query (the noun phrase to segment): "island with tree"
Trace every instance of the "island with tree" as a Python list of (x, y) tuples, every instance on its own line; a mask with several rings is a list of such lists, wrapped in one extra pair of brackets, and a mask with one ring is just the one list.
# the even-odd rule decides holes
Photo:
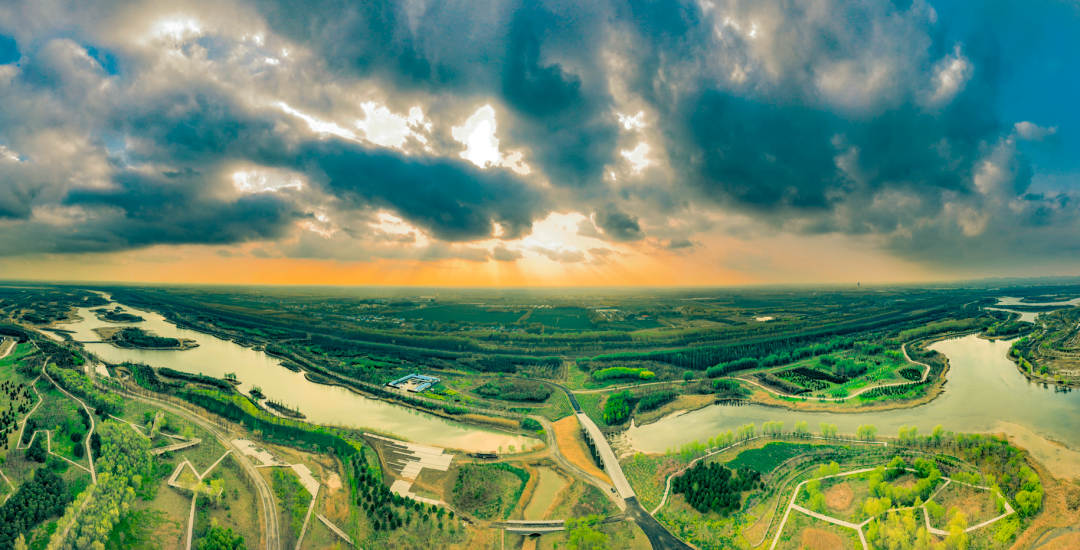
[(119, 348), (136, 349), (169, 350), (187, 350), (199, 346), (193, 339), (161, 337), (156, 335), (152, 332), (133, 327), (120, 327), (118, 328), (96, 328), (92, 330), (101, 337), (103, 341), (110, 343)]

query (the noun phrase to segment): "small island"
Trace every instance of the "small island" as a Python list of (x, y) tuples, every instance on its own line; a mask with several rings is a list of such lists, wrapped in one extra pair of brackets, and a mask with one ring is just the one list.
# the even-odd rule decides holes
[(199, 346), (194, 340), (184, 338), (178, 339), (158, 336), (151, 332), (134, 327), (120, 327), (118, 328), (96, 328), (92, 330), (101, 337), (103, 341), (110, 343), (119, 348), (134, 349), (163, 350), (187, 350)]
[(300, 412), (298, 408), (289, 406), (274, 400), (268, 400), (265, 404), (282, 415), (290, 418), (299, 419), (306, 419), (306, 415)]
[(98, 320), (117, 323), (141, 322), (146, 320), (142, 317), (129, 313), (124, 312), (123, 307), (117, 306), (111, 310), (105, 308), (101, 308), (90, 310), (97, 315)]

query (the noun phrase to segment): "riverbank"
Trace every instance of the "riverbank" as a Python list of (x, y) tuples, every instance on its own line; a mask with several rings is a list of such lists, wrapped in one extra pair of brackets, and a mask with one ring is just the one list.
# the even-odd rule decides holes
[(436, 409), (430, 409), (390, 398), (365, 392), (350, 385), (316, 373), (304, 371), (305, 379), (316, 384), (340, 387), (364, 398), (383, 402), (407, 408), (449, 420), (469, 425), (475, 425), (479, 427), (494, 428), (515, 435), (524, 435), (532, 437), (532, 434), (526, 433), (520, 428), (520, 423), (510, 419), (474, 413), (467, 413), (459, 415), (451, 415)]
[(1006, 358), (1013, 363), (1018, 371), (1030, 382), (1045, 384), (1063, 388), (1072, 389), (1080, 387), (1080, 379), (1072, 379), (1058, 380), (1039, 376), (1029, 372), (1020, 365), (1019, 358), (1013, 355), (1011, 351), (1006, 354)]
[[(172, 338), (180, 344), (178, 346), (168, 347), (136, 346), (130, 343), (119, 336), (122, 331), (129, 327), (103, 327), (90, 329), (100, 337), (103, 343), (107, 343), (122, 349), (148, 350), (163, 351), (184, 351), (196, 348), (200, 345), (194, 340), (186, 338)], [(142, 331), (151, 336), (157, 336), (153, 331)]]
[[(750, 385), (751, 395), (750, 402), (759, 405), (802, 412), (853, 414), (909, 409), (928, 404), (944, 393), (944, 388), (951, 365), (948, 357), (942, 354), (944, 365), (942, 371), (938, 377), (927, 389), (925, 394), (917, 398), (901, 400), (888, 400), (866, 403), (859, 403), (859, 396), (849, 398), (842, 402), (832, 401), (821, 401), (814, 398), (802, 398), (796, 397), (788, 398), (780, 397), (761, 387)], [(924, 349), (937, 342), (982, 332), (969, 330), (960, 332), (937, 335), (902, 344), (906, 346), (919, 343)], [(747, 381), (735, 378), (743, 382)], [(910, 362), (917, 364), (914, 360)]]
[(636, 413), (631, 417), (635, 425), (640, 426), (651, 424), (659, 421), (671, 415), (686, 414), (709, 406), (721, 404), (724, 400), (711, 395), (679, 395), (675, 400), (654, 410), (643, 413)]

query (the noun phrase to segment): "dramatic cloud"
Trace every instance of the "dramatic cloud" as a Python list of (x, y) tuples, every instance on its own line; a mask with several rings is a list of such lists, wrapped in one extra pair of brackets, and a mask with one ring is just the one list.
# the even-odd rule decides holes
[[(953, 2), (871, 0), (866, 2), (753, 0), (456, 3), (250, 0), (55, 3), (20, 0), (0, 8), (0, 255), (109, 252), (163, 245), (208, 245), (218, 257), (449, 260), (597, 265), (639, 255), (663, 257), (720, 254), (707, 238), (754, 239), (764, 235), (842, 236), (922, 265), (1004, 265), (1009, 257), (1038, 262), (1080, 247), (1080, 214), (1071, 119), (1054, 111), (1014, 107), (1037, 100), (1031, 45), (1003, 47), (1007, 15), (985, 15), (958, 26)], [(534, 236), (538, 223), (552, 216), (576, 216), (560, 242)], [(1053, 17), (1078, 25), (1076, 12)]]

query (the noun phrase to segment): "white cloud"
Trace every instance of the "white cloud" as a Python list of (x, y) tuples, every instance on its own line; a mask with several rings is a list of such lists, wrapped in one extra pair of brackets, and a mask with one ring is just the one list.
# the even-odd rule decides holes
[(158, 20), (151, 28), (151, 38), (155, 38), (168, 40), (174, 43), (181, 43), (203, 34), (203, 30), (201, 25), (198, 20), (187, 16), (177, 15)]
[(644, 120), (644, 112), (640, 111), (637, 115), (629, 116), (618, 113), (618, 117), (620, 122), (626, 130), (640, 130), (646, 127)]
[(1035, 141), (1040, 141), (1049, 136), (1056, 134), (1058, 127), (1050, 127), (1044, 128), (1027, 121), (1015, 123), (1014, 128), (1021, 139)]
[(969, 60), (963, 56), (959, 44), (954, 49), (953, 55), (944, 57), (935, 67), (933, 82), (933, 89), (928, 98), (928, 104), (932, 107), (941, 107), (951, 102), (953, 98), (961, 92), (972, 75), (973, 67)]
[(258, 170), (240, 171), (233, 173), (232, 177), (235, 188), (241, 192), (252, 193), (271, 191), (276, 191), (283, 188), (289, 188), (302, 189), (303, 183), (301, 175), (284, 170), (274, 169), (270, 170)]
[(21, 161), (20, 160), (20, 156), (15, 152), (0, 144), (0, 158), (17, 162)]
[(355, 133), (336, 124), (320, 120), (299, 111), (282, 102), (275, 104), (282, 110), (287, 113), (295, 116), (307, 122), (311, 130), (323, 135), (327, 134), (331, 134), (351, 140), (356, 141), (357, 137)]
[(494, 109), (488, 104), (476, 111), (466, 122), (462, 127), (452, 127), (452, 135), (454, 139), (466, 145), (466, 149), (460, 156), (481, 167), (498, 164), (501, 160), (501, 155), (498, 148), (499, 140), (495, 137), (496, 125)]
[(499, 140), (494, 136), (497, 128), (494, 109), (489, 105), (485, 105), (468, 118), (463, 126), (452, 128), (452, 135), (455, 140), (466, 145), (466, 150), (459, 155), (482, 168), (486, 168), (490, 166), (503, 166), (521, 174), (527, 174), (531, 172), (530, 168), (522, 162), (523, 153), (519, 151), (511, 152), (510, 156), (504, 157), (499, 150)]
[(622, 151), (621, 155), (627, 159), (632, 164), (634, 172), (640, 172), (645, 168), (652, 164), (646, 157), (650, 150), (649, 146), (644, 143), (639, 143), (632, 151)]
[[(357, 126), (365, 132), (367, 139), (377, 144), (387, 147), (401, 148), (406, 141), (408, 136), (415, 135), (409, 127), (409, 123), (416, 124), (423, 122), (423, 115), (419, 108), (410, 109), (410, 115), (408, 119), (390, 112), (386, 106), (379, 106), (374, 103), (365, 103), (361, 105), (366, 118), (357, 122)], [(422, 142), (427, 141), (421, 136), (417, 136)]]

